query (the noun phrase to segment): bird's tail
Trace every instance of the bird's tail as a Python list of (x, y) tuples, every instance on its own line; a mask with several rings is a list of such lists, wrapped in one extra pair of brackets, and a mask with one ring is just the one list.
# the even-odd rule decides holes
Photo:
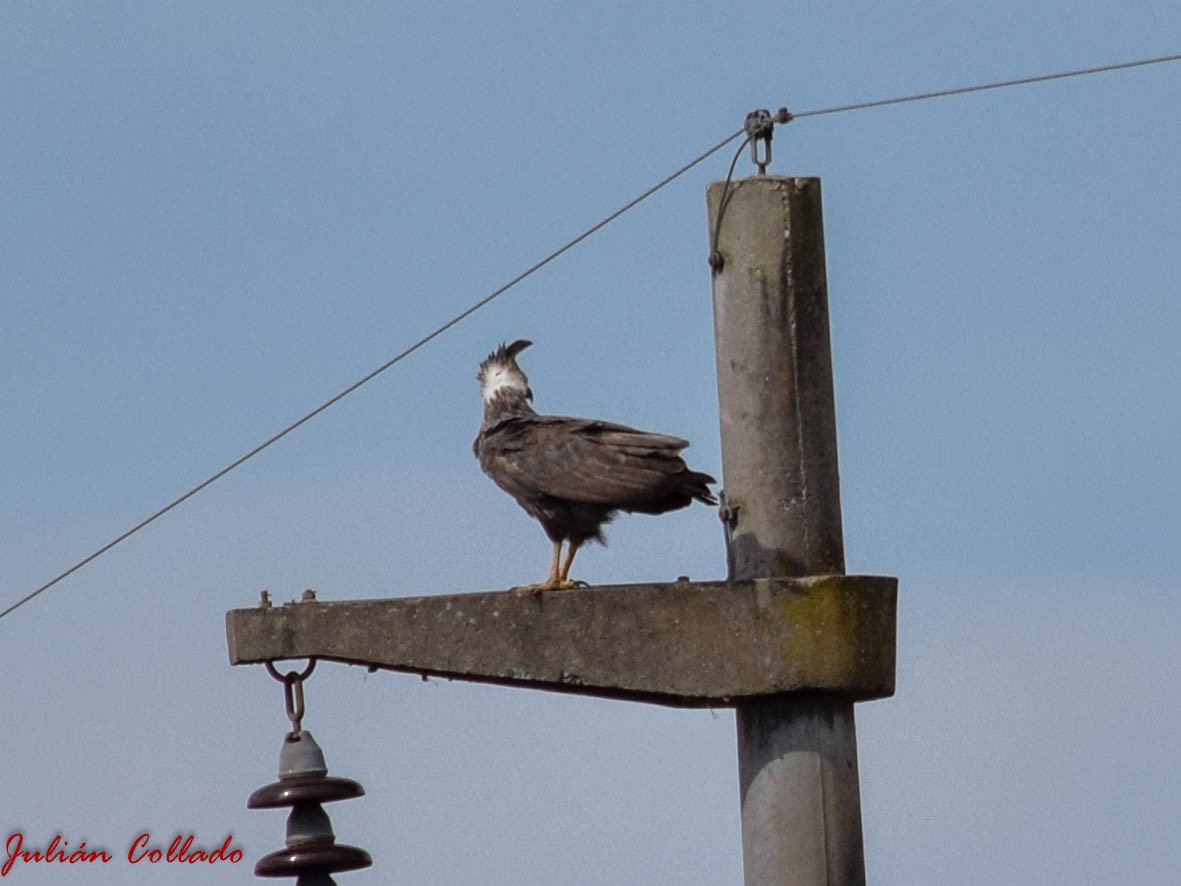
[(681, 490), (693, 499), (708, 505), (718, 505), (718, 499), (708, 487), (712, 484), (716, 484), (716, 479), (710, 475), (703, 472), (688, 470), (683, 475)]

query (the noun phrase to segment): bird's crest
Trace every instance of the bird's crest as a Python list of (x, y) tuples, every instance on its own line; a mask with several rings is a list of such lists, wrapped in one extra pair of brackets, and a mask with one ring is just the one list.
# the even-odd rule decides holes
[(529, 340), (520, 339), (508, 344), (503, 343), (489, 354), (481, 363), (476, 377), (480, 384), (482, 400), (489, 404), (499, 392), (511, 390), (523, 395), (527, 400), (532, 400), (532, 393), (529, 387), (527, 377), (516, 362), (516, 356), (532, 344)]

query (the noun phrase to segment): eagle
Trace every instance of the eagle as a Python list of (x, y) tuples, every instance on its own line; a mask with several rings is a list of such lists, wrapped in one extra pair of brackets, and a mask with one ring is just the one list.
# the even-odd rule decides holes
[[(718, 503), (709, 486), (717, 481), (708, 474), (689, 469), (679, 454), (690, 442), (677, 437), (644, 431), (603, 420), (537, 414), (532, 405), (533, 393), (516, 357), (532, 343), (523, 339), (499, 346), (481, 362), (477, 375), (483, 403), (483, 419), (472, 449), (483, 471), (541, 525), (553, 545), (550, 572), (542, 583), (517, 587), (519, 595), (579, 586), (568, 577), (576, 553), (587, 540), (605, 543), (602, 528), (619, 511), (657, 515), (689, 506), (694, 500), (711, 505)], [(564, 541), (568, 545), (564, 560), (561, 555)]]

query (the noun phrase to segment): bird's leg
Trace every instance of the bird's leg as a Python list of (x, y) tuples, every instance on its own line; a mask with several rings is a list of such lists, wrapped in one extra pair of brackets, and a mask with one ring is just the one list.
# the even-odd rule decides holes
[[(549, 575), (546, 580), (538, 584), (519, 586), (515, 588), (517, 595), (524, 596), (547, 590), (552, 590), (561, 586), (560, 569), (562, 540), (553, 542), (553, 550)], [(570, 567), (568, 561), (566, 569)]]
[(566, 557), (558, 577), (558, 582), (557, 586), (561, 588), (572, 588), (582, 586), (587, 586), (585, 582), (573, 581), (569, 579), (570, 570), (576, 553), (580, 548), (582, 544), (582, 540), (577, 540), (571, 539), (568, 548)]
[(562, 541), (554, 541), (550, 571), (546, 580), (539, 589), (550, 590), (554, 589), (560, 586), (559, 570), (559, 564), (561, 559)]

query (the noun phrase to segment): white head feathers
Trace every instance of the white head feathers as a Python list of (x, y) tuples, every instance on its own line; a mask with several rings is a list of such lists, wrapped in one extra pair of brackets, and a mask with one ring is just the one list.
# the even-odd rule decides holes
[(515, 391), (529, 400), (533, 399), (527, 378), (516, 362), (516, 356), (532, 343), (526, 340), (518, 340), (508, 345), (502, 344), (481, 363), (477, 377), (480, 384), (482, 401), (487, 404), (491, 402), (502, 392)]

